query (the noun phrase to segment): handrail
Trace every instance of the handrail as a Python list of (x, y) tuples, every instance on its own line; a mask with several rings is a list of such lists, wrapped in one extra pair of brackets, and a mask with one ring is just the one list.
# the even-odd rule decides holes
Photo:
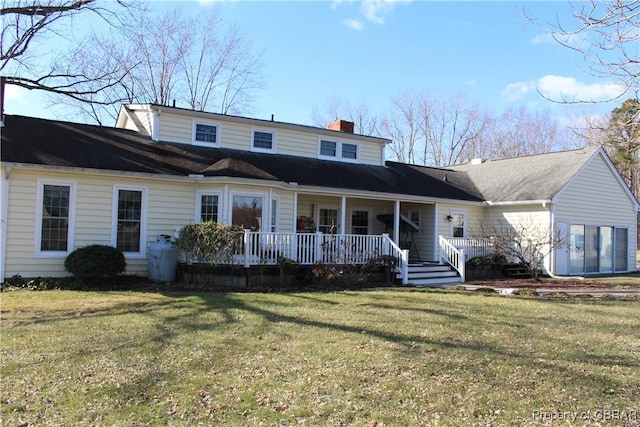
[(455, 269), (460, 275), (463, 283), (465, 280), (465, 253), (464, 249), (459, 249), (452, 245), (448, 240), (448, 239), (442, 236), (439, 236), (439, 246), (440, 252), (439, 261), (445, 261)]
[(401, 275), (402, 285), (408, 285), (408, 274), (409, 254), (409, 250), (403, 249), (398, 246), (389, 236), (389, 234), (385, 233), (382, 235), (385, 240), (386, 247), (385, 254), (393, 256), (398, 259), (398, 264), (397, 269)]

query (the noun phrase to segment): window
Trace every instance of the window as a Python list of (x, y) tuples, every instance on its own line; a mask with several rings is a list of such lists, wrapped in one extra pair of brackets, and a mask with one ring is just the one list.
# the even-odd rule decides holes
[(253, 130), (253, 141), (252, 148), (258, 151), (273, 151), (275, 148), (275, 138), (273, 132)]
[(322, 140), (320, 142), (320, 155), (323, 156), (332, 157), (336, 157), (337, 153), (337, 142), (334, 141)]
[(452, 237), (465, 237), (465, 214), (462, 212), (453, 212), (452, 210), (451, 215), (451, 228), (452, 226), (451, 233)]
[(219, 142), (218, 133), (219, 125), (211, 123), (195, 122), (194, 120), (193, 129), (193, 143), (196, 145), (215, 146), (219, 146)]
[(351, 217), (351, 233), (357, 235), (365, 235), (369, 234), (369, 212), (364, 210), (353, 210)]
[(36, 248), (37, 253), (41, 255), (58, 255), (62, 256), (68, 254), (73, 248), (72, 236), (73, 220), (73, 212), (75, 196), (75, 184), (68, 183), (40, 182), (38, 188), (37, 200), (38, 200), (38, 210), (39, 214), (36, 227), (39, 233), (39, 239)]
[(345, 159), (356, 160), (357, 158), (357, 152), (358, 146), (355, 144), (346, 143), (342, 143), (342, 158)]
[(218, 194), (200, 194), (200, 206), (199, 210), (200, 214), (200, 222), (212, 221), (213, 222), (218, 222), (219, 198)]
[(333, 234), (337, 233), (338, 229), (337, 219), (338, 217), (338, 210), (334, 209), (320, 208), (319, 212), (318, 231), (327, 234)]
[(232, 224), (254, 231), (260, 231), (261, 229), (263, 208), (263, 196), (254, 195), (239, 195), (237, 194), (232, 196)]
[(319, 157), (322, 158), (322, 157), (336, 160), (339, 159), (346, 161), (357, 161), (359, 156), (358, 152), (359, 148), (358, 144), (346, 142), (321, 139), (319, 141)]
[(116, 187), (114, 191), (115, 193), (115, 233), (114, 246), (122, 251), (126, 254), (144, 256), (146, 248), (143, 243), (145, 240), (145, 229), (144, 224), (146, 208), (145, 193), (145, 189), (133, 188), (124, 188)]

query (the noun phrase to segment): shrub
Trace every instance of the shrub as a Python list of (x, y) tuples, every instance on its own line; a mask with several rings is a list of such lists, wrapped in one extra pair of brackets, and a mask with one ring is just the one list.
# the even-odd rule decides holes
[(538, 292), (536, 290), (532, 289), (528, 289), (524, 288), (526, 289), (519, 289), (513, 292), (514, 295), (523, 296), (539, 296)]
[(499, 253), (491, 253), (483, 256), (479, 256), (471, 258), (467, 261), (467, 265), (472, 266), (484, 266), (489, 265), (504, 264), (506, 263), (506, 259), (504, 255)]
[(485, 293), (495, 293), (496, 291), (496, 290), (490, 287), (479, 287), (473, 290), (476, 292)]
[(194, 224), (190, 224), (183, 227), (176, 242), (176, 248), (180, 251), (184, 262), (207, 263), (211, 264), (222, 263), (230, 263), (233, 259), (233, 255), (242, 248), (242, 237), (244, 230), (241, 226), (216, 223), (211, 221)]
[(97, 279), (116, 275), (125, 271), (126, 263), (122, 250), (106, 245), (90, 245), (75, 250), (66, 258), (64, 263), (66, 270), (72, 273), (78, 280), (83, 281), (89, 279)]

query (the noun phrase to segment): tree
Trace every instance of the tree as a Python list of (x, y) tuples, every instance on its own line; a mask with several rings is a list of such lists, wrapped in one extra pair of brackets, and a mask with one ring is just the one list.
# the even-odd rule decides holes
[(613, 110), (610, 118), (605, 145), (611, 155), (611, 159), (629, 187), (636, 196), (640, 195), (639, 151), (640, 149), (640, 102), (636, 99), (628, 99), (623, 102), (622, 106)]
[[(3, 1), (0, 11), (2, 18), (2, 28), (0, 34), (1, 55), (0, 60), (0, 71), (6, 79), (6, 83), (32, 90), (40, 90), (69, 97), (81, 102), (87, 102), (95, 95), (117, 84), (125, 76), (121, 69), (107, 66), (91, 74), (73, 72), (61, 61), (54, 59), (53, 63), (46, 65), (42, 64), (43, 53), (37, 47), (50, 37), (57, 37), (61, 42), (71, 36), (64, 25), (79, 15), (93, 14), (100, 17), (106, 22), (112, 22), (116, 16), (114, 12), (100, 5), (94, 0), (50, 0), (46, 1), (24, 0), (10, 1)], [(123, 2), (119, 1), (111, 4), (123, 6)]]
[[(254, 91), (263, 86), (260, 72), (262, 55), (253, 51), (244, 34), (235, 26), (224, 26), (216, 7), (201, 9), (198, 15), (185, 15), (179, 8), (155, 12), (147, 6), (133, 11), (122, 19), (122, 25), (104, 32), (94, 31), (86, 43), (80, 46), (68, 56), (68, 61), (77, 73), (85, 73), (114, 66), (126, 71), (126, 75), (121, 81), (105, 90), (95, 94), (93, 105), (72, 104), (88, 117), (100, 123), (108, 118), (115, 119), (120, 103), (153, 103), (168, 105), (177, 102), (190, 109), (223, 113), (243, 113), (250, 107)], [(88, 82), (86, 91), (91, 91), (99, 82)]]
[(367, 102), (363, 100), (359, 104), (354, 106), (349, 100), (333, 97), (326, 101), (322, 110), (316, 106), (313, 107), (312, 116), (312, 120), (315, 125), (319, 127), (325, 127), (329, 123), (336, 120), (347, 120), (354, 123), (354, 133), (363, 135), (374, 136), (380, 136), (380, 127), (379, 118), (370, 112)]
[(558, 230), (541, 224), (531, 217), (510, 220), (503, 218), (485, 222), (481, 226), (481, 236), (491, 236), (495, 252), (500, 255), (504, 255), (507, 260), (516, 260), (526, 268), (528, 272), (536, 281), (540, 281), (540, 272), (544, 261), (554, 250), (568, 247), (567, 236), (562, 235)]
[[(640, 58), (638, 48), (640, 41), (640, 1), (615, 0), (603, 1), (593, 0), (589, 3), (575, 3), (573, 10), (573, 17), (578, 25), (566, 25), (558, 21), (547, 28), (552, 37), (560, 44), (581, 54), (587, 62), (591, 64), (590, 68), (593, 75), (606, 78), (617, 82), (621, 87), (618, 98), (629, 92), (637, 94), (640, 87)], [(570, 103), (579, 102), (597, 102), (596, 100), (580, 99), (564, 99), (560, 102)]]

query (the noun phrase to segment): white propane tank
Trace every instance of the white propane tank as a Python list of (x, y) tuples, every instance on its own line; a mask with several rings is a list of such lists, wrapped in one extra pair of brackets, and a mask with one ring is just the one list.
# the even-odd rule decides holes
[(148, 270), (148, 278), (153, 281), (158, 282), (173, 282), (176, 277), (177, 255), (177, 251), (171, 240), (171, 236), (163, 234), (157, 237), (157, 241), (151, 244), (150, 248)]

